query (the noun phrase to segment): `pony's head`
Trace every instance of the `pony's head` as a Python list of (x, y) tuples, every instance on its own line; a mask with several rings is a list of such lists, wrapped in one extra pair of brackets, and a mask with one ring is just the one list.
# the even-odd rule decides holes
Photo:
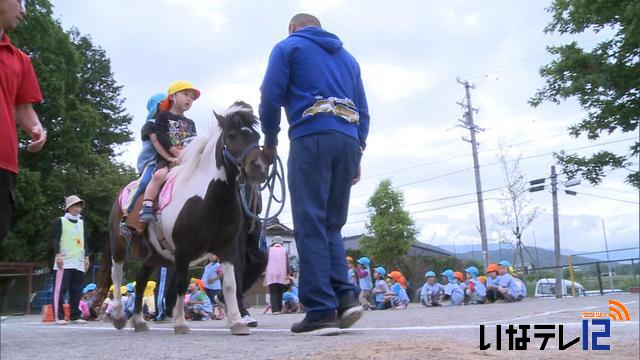
[(250, 183), (261, 183), (265, 181), (267, 177), (268, 164), (259, 147), (260, 134), (256, 129), (258, 122), (257, 118), (253, 113), (251, 106), (243, 102), (239, 101), (234, 103), (231, 107), (221, 114), (215, 114), (220, 128), (223, 130), (219, 140), (221, 144), (224, 157), (224, 161), (237, 167), (241, 175), (245, 177), (246, 181)]

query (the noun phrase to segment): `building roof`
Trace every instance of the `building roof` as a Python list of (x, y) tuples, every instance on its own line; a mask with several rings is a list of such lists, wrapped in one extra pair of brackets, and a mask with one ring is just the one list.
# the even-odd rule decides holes
[[(411, 248), (407, 254), (409, 256), (451, 256), (452, 253), (439, 247), (423, 243), (419, 241), (414, 243)], [(344, 237), (343, 238), (345, 249), (350, 250), (354, 250), (359, 249), (359, 240), (363, 235), (361, 234), (359, 235)]]
[(286, 226), (280, 223), (278, 218), (277, 220), (277, 218), (272, 221), (269, 222), (266, 226), (266, 234), (269, 236), (284, 236), (293, 237), (294, 235), (294, 231)]

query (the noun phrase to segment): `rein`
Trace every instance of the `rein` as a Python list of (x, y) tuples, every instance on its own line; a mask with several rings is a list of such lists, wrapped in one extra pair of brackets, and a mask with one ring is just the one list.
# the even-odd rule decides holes
[[(275, 155), (271, 167), (269, 174), (265, 182), (258, 188), (247, 183), (246, 175), (243, 167), (243, 163), (249, 152), (259, 147), (257, 142), (252, 143), (243, 150), (239, 156), (234, 156), (228, 149), (224, 143), (224, 136), (221, 136), (221, 143), (224, 160), (233, 165), (238, 169), (238, 180), (241, 206), (245, 215), (255, 221), (251, 224), (250, 231), (253, 231), (256, 221), (262, 222), (260, 237), (260, 247), (263, 252), (266, 252), (266, 225), (277, 218), (282, 212), (285, 206), (286, 192), (286, 185), (284, 179), (284, 170), (282, 162), (279, 156)], [(261, 202), (260, 195), (266, 188), (268, 191), (268, 196), (267, 205), (264, 217), (260, 217), (257, 213), (259, 202)], [(276, 212), (272, 216), (270, 213), (274, 204), (280, 204)], [(277, 195), (276, 188), (279, 188), (280, 196)], [(280, 183), (276, 187), (276, 181)]]

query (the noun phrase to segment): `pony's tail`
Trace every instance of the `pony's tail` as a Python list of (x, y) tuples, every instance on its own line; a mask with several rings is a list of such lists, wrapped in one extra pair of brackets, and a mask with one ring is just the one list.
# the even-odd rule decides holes
[(115, 241), (116, 233), (118, 229), (121, 212), (118, 198), (116, 198), (112, 207), (108, 222), (108, 241), (104, 244), (101, 259), (101, 264), (98, 277), (98, 303), (101, 303), (108, 295), (109, 288), (112, 284), (111, 274), (112, 266), (112, 259), (111, 244)]

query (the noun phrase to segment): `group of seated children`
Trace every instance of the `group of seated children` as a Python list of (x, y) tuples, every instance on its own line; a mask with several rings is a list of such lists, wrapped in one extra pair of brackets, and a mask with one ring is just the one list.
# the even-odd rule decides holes
[(436, 274), (432, 271), (427, 271), (425, 275), (427, 282), (423, 285), (420, 295), (420, 303), (428, 307), (445, 305), (480, 304), (497, 301), (512, 302), (520, 301), (526, 297), (526, 287), (522, 281), (510, 273), (512, 266), (509, 261), (503, 260), (496, 264), (490, 264), (487, 269), (487, 276), (480, 276), (477, 268), (473, 266), (465, 269), (466, 276), (459, 272), (447, 269), (441, 273), (442, 279), (442, 284), (436, 283)]
[[(100, 320), (107, 321), (111, 320), (113, 310), (114, 285), (110, 286), (107, 296), (100, 305), (97, 303), (96, 284), (90, 283), (83, 290), (84, 295), (80, 303), (80, 307), (84, 320)], [(142, 304), (143, 316), (147, 321), (155, 317), (155, 304), (154, 293), (156, 285), (156, 281), (148, 281), (143, 294)], [(131, 318), (134, 312), (135, 300), (135, 288), (136, 282), (132, 282), (120, 287), (121, 300), (125, 314), (127, 319)]]
[[(375, 285), (371, 280), (370, 259), (366, 257), (357, 258), (357, 265), (354, 265), (352, 257), (348, 256), (347, 259), (349, 281), (360, 290), (359, 301), (365, 310), (374, 309), (379, 310), (390, 309), (406, 309), (410, 301), (407, 291), (407, 283), (405, 278), (400, 271), (392, 271), (387, 275), (386, 269), (381, 266), (375, 268), (373, 272), (373, 276), (375, 280)], [(369, 297), (373, 295), (373, 306), (369, 301)]]

